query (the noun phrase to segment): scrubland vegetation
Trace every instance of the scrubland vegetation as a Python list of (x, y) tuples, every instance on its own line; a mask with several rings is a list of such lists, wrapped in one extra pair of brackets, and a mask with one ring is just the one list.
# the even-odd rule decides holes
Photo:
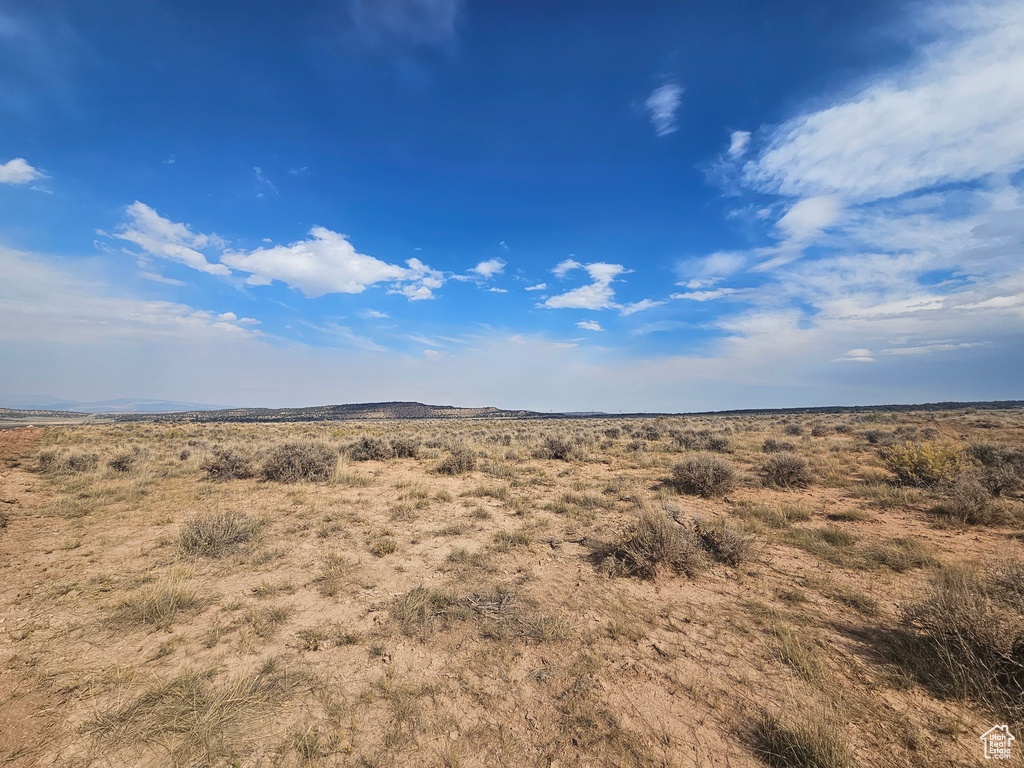
[(1024, 412), (947, 412), (736, 416), (635, 419), (320, 422), (291, 424), (133, 424), (57, 427), (0, 436), (0, 764), (27, 766), (784, 766), (955, 766), (980, 760), (979, 735), (995, 723), (1024, 727)]

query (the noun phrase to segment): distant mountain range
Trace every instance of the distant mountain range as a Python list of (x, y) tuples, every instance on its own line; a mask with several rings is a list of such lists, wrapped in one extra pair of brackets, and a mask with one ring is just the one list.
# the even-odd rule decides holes
[(0, 408), (27, 411), (55, 411), (85, 413), (152, 413), (221, 410), (226, 406), (150, 399), (125, 398), (94, 402), (70, 401), (48, 396), (42, 396), (11, 394), (0, 394)]
[(637, 418), (676, 415), (826, 414), (831, 413), (934, 411), (973, 408), (979, 410), (1024, 408), (1024, 401), (952, 402), (910, 404), (731, 410), (727, 411), (659, 413), (641, 412), (611, 414), (593, 411), (556, 413), (525, 410), (508, 410), (491, 407), (471, 408), (400, 401), (272, 409), (268, 408), (230, 408), (182, 402), (129, 398), (97, 402), (62, 401), (55, 398), (0, 395), (0, 419), (36, 417), (73, 417), (92, 414), (101, 422), (151, 421), (268, 423), (384, 419), (480, 419)]

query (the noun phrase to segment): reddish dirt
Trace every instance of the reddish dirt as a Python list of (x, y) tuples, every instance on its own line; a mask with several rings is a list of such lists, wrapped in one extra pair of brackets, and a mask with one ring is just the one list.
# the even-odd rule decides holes
[[(34, 690), (27, 680), (8, 668), (12, 655), (12, 638), (19, 620), (9, 610), (0, 615), (0, 764), (21, 767), (38, 765), (34, 756), (42, 746), (43, 735), (48, 731), (46, 710), (51, 710), (53, 703), (46, 696)], [(18, 468), (23, 460), (32, 454), (43, 432), (41, 428), (28, 427), (16, 429), (0, 430), (0, 511), (7, 523), (0, 528), (0, 562), (11, 562), (19, 549), (19, 538), (27, 532), (26, 511), (35, 506), (33, 477)], [(4, 597), (16, 596), (28, 588), (29, 572), (21, 569), (3, 569)]]

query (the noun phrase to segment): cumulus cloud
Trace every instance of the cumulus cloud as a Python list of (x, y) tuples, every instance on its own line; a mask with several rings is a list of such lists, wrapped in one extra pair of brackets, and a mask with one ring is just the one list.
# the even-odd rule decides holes
[(597, 321), (589, 320), (581, 321), (575, 323), (577, 327), (584, 330), (595, 331), (602, 331), (604, 330)]
[(44, 173), (30, 165), (24, 158), (15, 158), (5, 163), (0, 165), (0, 183), (15, 185), (24, 184), (47, 177)]
[[(209, 274), (228, 276), (232, 270), (248, 274), (246, 283), (261, 286), (280, 281), (314, 299), (329, 293), (361, 293), (371, 286), (387, 284), (389, 293), (401, 294), (412, 300), (431, 299), (445, 281), (445, 275), (413, 257), (403, 267), (357, 252), (346, 236), (322, 227), (310, 229), (310, 237), (290, 244), (265, 247), (251, 251), (231, 250), (220, 237), (193, 232), (187, 224), (174, 222), (160, 215), (150, 207), (138, 201), (127, 207), (125, 222), (114, 231), (114, 237), (136, 244), (144, 255), (168, 259)], [(218, 252), (220, 263), (209, 262), (203, 250)]]
[(496, 275), (503, 273), (506, 263), (503, 259), (497, 258), (493, 258), (479, 263), (474, 267), (469, 270), (485, 280), (489, 279)]
[(684, 90), (680, 85), (674, 82), (668, 82), (655, 89), (645, 101), (645, 106), (658, 137), (670, 134), (678, 130), (676, 117)]
[(538, 291), (547, 289), (547, 283), (542, 282), (525, 288), (526, 291)]

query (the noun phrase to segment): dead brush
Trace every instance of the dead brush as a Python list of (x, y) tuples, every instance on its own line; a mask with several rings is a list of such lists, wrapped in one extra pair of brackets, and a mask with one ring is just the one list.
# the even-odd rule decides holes
[(339, 455), (335, 449), (325, 443), (311, 440), (284, 442), (270, 449), (261, 466), (260, 473), (263, 480), (291, 483), (302, 481), (319, 482), (330, 480), (337, 470)]
[(787, 489), (807, 487), (813, 483), (814, 476), (806, 459), (796, 454), (787, 452), (777, 452), (769, 455), (762, 464), (761, 473), (765, 485)]
[(243, 512), (235, 510), (201, 512), (193, 515), (184, 522), (179, 530), (178, 539), (178, 549), (183, 555), (216, 557), (220, 557), (242, 545), (254, 540), (264, 524), (262, 520), (254, 518)]
[(454, 445), (449, 450), (447, 454), (437, 466), (435, 470), (438, 474), (453, 475), (465, 474), (475, 469), (477, 464), (477, 457), (475, 452), (466, 445)]
[(116, 472), (123, 473), (128, 473), (140, 465), (148, 457), (148, 452), (137, 445), (117, 451), (108, 461), (107, 466)]
[(1018, 523), (1024, 519), (1024, 513), (1011, 501), (993, 494), (976, 471), (965, 471), (954, 478), (939, 484), (936, 490), (942, 498), (933, 510), (935, 514), (956, 525), (981, 525), (994, 526)]
[(184, 668), (169, 680), (152, 684), (137, 695), (102, 711), (82, 726), (82, 730), (105, 744), (108, 757), (121, 756), (116, 762), (124, 764), (155, 764), (158, 760), (149, 750), (159, 750), (160, 762), (183, 766), (231, 764), (239, 755), (250, 751), (272, 719), (273, 712), (294, 690), (302, 678), (277, 670), (277, 665), (267, 662), (261, 669), (246, 671), (222, 679), (211, 669)]
[(751, 734), (755, 753), (772, 768), (854, 768), (856, 764), (852, 751), (844, 736), (838, 719), (831, 712), (821, 713), (808, 706), (801, 708), (786, 718), (774, 713), (763, 713), (754, 723)]
[(757, 537), (747, 531), (739, 524), (724, 518), (713, 521), (695, 518), (691, 524), (691, 529), (695, 538), (697, 545), (715, 560), (728, 565), (735, 566), (747, 561), (753, 556)]
[(903, 629), (890, 635), (887, 649), (893, 660), (908, 670), (933, 691), (943, 696), (972, 698), (1014, 717), (1024, 715), (1024, 590), (1018, 578), (1024, 574), (1024, 564), (1010, 560), (988, 574), (971, 567), (945, 567), (934, 576), (923, 599), (906, 607), (903, 612)]
[(682, 575), (695, 576), (706, 568), (706, 559), (691, 530), (677, 523), (664, 512), (644, 503), (638, 514), (617, 543), (601, 548), (598, 553), (603, 555), (603, 566), (610, 574), (625, 574), (653, 580), (666, 570)]
[(49, 474), (77, 474), (95, 470), (100, 462), (97, 454), (78, 451), (46, 450), (37, 454), (37, 470), (42, 473)]
[(201, 471), (205, 472), (209, 479), (217, 481), (227, 481), (237, 479), (247, 479), (255, 476), (255, 458), (251, 451), (235, 446), (214, 448), (208, 456), (204, 458), (200, 464)]
[(728, 461), (708, 453), (700, 453), (687, 457), (672, 467), (671, 483), (681, 492), (701, 496), (707, 498), (724, 495), (735, 487), (737, 480), (737, 473), (733, 465)]

